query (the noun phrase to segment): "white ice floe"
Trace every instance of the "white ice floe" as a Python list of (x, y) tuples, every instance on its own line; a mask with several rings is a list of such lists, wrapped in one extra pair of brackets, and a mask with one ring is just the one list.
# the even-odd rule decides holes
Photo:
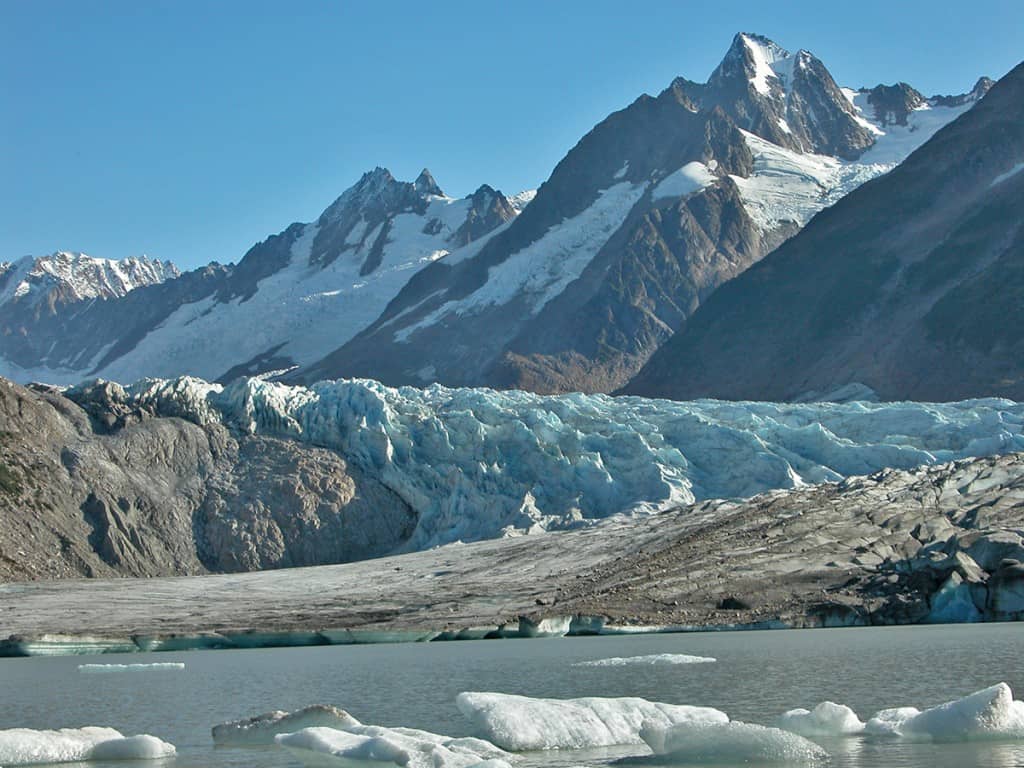
[(328, 705), (313, 705), (294, 712), (275, 711), (244, 719), (220, 724), (213, 727), (212, 736), (215, 743), (223, 745), (232, 744), (273, 744), (277, 735), (293, 732), (308, 728), (321, 727), (340, 729), (360, 725), (358, 720), (345, 711)]
[(790, 710), (780, 716), (777, 722), (779, 728), (807, 737), (825, 737), (854, 735), (864, 732), (865, 725), (850, 707), (827, 701), (819, 704), (812, 710), (800, 708)]
[(80, 664), (77, 669), (82, 673), (95, 674), (129, 672), (145, 672), (176, 671), (185, 670), (185, 664), (177, 662), (167, 663), (129, 664)]
[(624, 512), (649, 512), (709, 498), (741, 498), (767, 491), (867, 474), (885, 467), (904, 469), (962, 458), (1024, 450), (1024, 405), (997, 399), (944, 403), (784, 403), (705, 401), (684, 402), (576, 394), (553, 396), (485, 389), (393, 388), (368, 380), (337, 380), (304, 389), (252, 378), (224, 386), (185, 377), (175, 380), (143, 380), (126, 388), (126, 398), (140, 407), (202, 423), (222, 423), (250, 433), (292, 438), (339, 451), (351, 463), (395, 492), (414, 510), (418, 524), (406, 547), (413, 551), (450, 543), (577, 526)]
[(921, 711), (911, 707), (881, 710), (867, 723), (866, 732), (873, 735), (900, 737), (913, 740), (944, 742), (955, 742), (979, 740), (1024, 739), (1024, 702), (1014, 700), (1010, 687), (1004, 682), (959, 699)]
[(616, 698), (542, 699), (498, 693), (463, 692), (456, 699), (457, 707), (472, 723), (477, 732), (499, 746), (512, 751), (526, 751), (552, 749), (579, 749), (641, 743), (640, 730), (645, 726), (666, 728), (678, 723), (723, 723), (728, 721), (727, 714), (712, 708), (651, 702), (641, 698)]
[(9, 768), (13, 766), (108, 760), (140, 760), (166, 758), (175, 755), (175, 747), (153, 736), (145, 735), (125, 737), (116, 729), (101, 727), (85, 727), (77, 729), (43, 730), (21, 729), (0, 730), (0, 764)]
[(739, 722), (711, 723), (697, 723), (676, 724), (667, 728), (652, 725), (644, 727), (641, 736), (655, 754), (661, 757), (659, 763), (733, 764), (742, 763), (808, 763), (827, 758), (827, 752), (815, 743), (797, 734), (775, 728)]
[(572, 666), (581, 667), (613, 667), (639, 665), (660, 666), (683, 665), (715, 662), (716, 658), (682, 654), (675, 654), (664, 653), (650, 655), (626, 657), (614, 657), (577, 662)]
[(321, 766), (328, 765), (351, 766), (367, 763), (401, 766), (405, 768), (506, 768), (509, 764), (503, 759), (509, 755), (493, 745), (478, 739), (449, 737), (413, 729), (360, 726), (344, 730), (329, 728), (307, 728), (294, 733), (276, 736), (275, 742), (309, 765)]

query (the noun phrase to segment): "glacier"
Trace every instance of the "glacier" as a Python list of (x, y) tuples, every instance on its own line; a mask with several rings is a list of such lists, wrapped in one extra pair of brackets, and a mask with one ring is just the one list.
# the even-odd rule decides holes
[[(391, 388), (370, 380), (325, 381), (309, 387), (291, 386), (259, 378), (241, 379), (226, 386), (186, 377), (172, 380), (145, 379), (123, 388), (114, 384), (106, 390), (126, 406), (207, 425), (223, 424), (245, 432), (290, 438), (334, 450), (397, 493), (417, 513), (418, 524), (404, 548), (411, 551), (447, 544), (581, 526), (622, 513), (649, 513), (710, 498), (736, 498), (872, 473), (886, 467), (906, 469), (921, 465), (1024, 450), (1024, 405), (998, 398), (947, 403), (802, 403), (732, 402), (708, 400), (688, 402), (578, 394), (542, 396), (524, 392), (434, 386)], [(66, 390), (71, 399), (87, 400), (92, 390), (86, 385)]]

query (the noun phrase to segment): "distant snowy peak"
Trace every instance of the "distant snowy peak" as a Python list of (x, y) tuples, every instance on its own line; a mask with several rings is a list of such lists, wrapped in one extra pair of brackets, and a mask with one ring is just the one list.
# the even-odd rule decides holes
[[(424, 169), (413, 183), (397, 181), (386, 168), (377, 167), (365, 175), (325, 210), (316, 223), (318, 228), (309, 255), (309, 264), (325, 266), (348, 251), (368, 251), (363, 274), (371, 273), (379, 263), (379, 255), (389, 240), (396, 215), (411, 214), (428, 217), (423, 225), (425, 234), (444, 235), (451, 249), (467, 243), (514, 217), (518, 212), (504, 195), (485, 185), (468, 198), (468, 204), (446, 196), (428, 169)], [(452, 215), (437, 216), (436, 202), (443, 202), (445, 207), (459, 202), (458, 214), (464, 217), (462, 221), (452, 222)]]
[(700, 109), (721, 108), (742, 128), (788, 149), (832, 155), (846, 159), (854, 159), (873, 142), (871, 132), (858, 121), (855, 111), (822, 62), (804, 49), (792, 54), (766, 37), (741, 32), (734, 39), (729, 51), (704, 85), (688, 83), (687, 94)]
[(181, 274), (171, 262), (152, 259), (145, 256), (115, 260), (92, 257), (82, 253), (59, 251), (44, 257), (25, 257), (13, 263), (0, 264), (0, 304), (14, 299), (20, 302), (40, 300), (44, 295), (51, 304), (62, 303), (98, 298), (118, 298), (141, 286), (157, 284)]

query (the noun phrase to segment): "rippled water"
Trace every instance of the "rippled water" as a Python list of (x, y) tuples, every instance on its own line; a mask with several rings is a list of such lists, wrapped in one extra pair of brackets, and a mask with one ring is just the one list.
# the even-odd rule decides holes
[[(543, 697), (639, 696), (658, 701), (715, 706), (735, 719), (770, 724), (782, 711), (828, 699), (849, 705), (864, 719), (883, 707), (911, 705), (924, 708), (1005, 680), (1024, 698), (1024, 625), (998, 625), (816, 630), (499, 641), (147, 654), (0, 660), (0, 727), (52, 728), (107, 724), (128, 734), (151, 733), (178, 746), (175, 765), (183, 768), (299, 766), (291, 756), (275, 749), (214, 748), (209, 734), (213, 724), (275, 709), (294, 710), (315, 702), (341, 706), (366, 723), (410, 726), (452, 735), (469, 735), (467, 723), (453, 705), (456, 694), (466, 690), (489, 690)], [(856, 739), (821, 743), (833, 754), (829, 765), (848, 767), (902, 766), (1007, 768), (1024, 765), (1024, 743), (949, 745), (914, 744)], [(592, 753), (549, 753), (524, 756), (523, 766), (599, 765), (648, 751), (642, 746)], [(681, 653), (718, 658), (714, 664), (591, 667), (570, 665), (583, 660), (663, 653)], [(79, 673), (78, 664), (100, 661), (104, 663), (185, 662), (185, 671), (91, 675)], [(91, 764), (107, 768), (137, 768), (135, 763)]]

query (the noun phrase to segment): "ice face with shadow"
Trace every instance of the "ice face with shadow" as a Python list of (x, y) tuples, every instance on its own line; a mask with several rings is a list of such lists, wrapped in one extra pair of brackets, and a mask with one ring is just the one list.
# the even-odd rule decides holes
[(478, 389), (388, 387), (370, 380), (341, 380), (302, 387), (256, 379), (239, 380), (226, 387), (184, 377), (176, 380), (143, 380), (119, 391), (118, 397), (131, 406), (200, 423), (226, 424), (247, 432), (290, 438), (332, 449), (398, 494), (416, 513), (417, 525), (404, 548), (415, 551), (444, 544), (576, 526), (621, 513), (643, 513), (710, 498), (733, 498), (875, 472), (884, 467), (907, 468), (968, 457), (1024, 450), (1024, 405), (996, 399), (937, 404), (913, 403), (784, 403), (704, 401), (685, 402), (577, 394), (549, 396)]
[(641, 728), (665, 728), (682, 723), (724, 723), (729, 720), (725, 713), (713, 708), (652, 702), (639, 698), (616, 698), (542, 699), (499, 693), (463, 692), (456, 699), (456, 706), (470, 721), (477, 733), (503, 748), (515, 752), (554, 749), (583, 749), (642, 743)]
[(827, 759), (828, 753), (820, 746), (802, 736), (776, 728), (740, 722), (726, 722), (718, 723), (699, 722), (678, 724), (667, 727), (646, 725), (640, 734), (653, 752), (657, 765), (694, 764), (700, 765), (762, 763), (808, 764)]
[(341, 729), (362, 724), (346, 711), (327, 705), (313, 705), (294, 712), (274, 711), (245, 719), (219, 724), (212, 728), (213, 743), (220, 745), (273, 745), (277, 735), (315, 727)]
[(866, 733), (874, 736), (895, 737), (918, 741), (957, 742), (985, 740), (1024, 740), (1024, 702), (1013, 699), (1012, 691), (1006, 683), (1000, 683), (959, 699), (921, 711), (912, 707), (882, 710), (869, 720), (866, 726)]
[(478, 739), (449, 737), (413, 729), (372, 726), (354, 726), (343, 730), (322, 727), (308, 728), (293, 733), (277, 735), (275, 742), (306, 764), (312, 766), (353, 766), (367, 764), (396, 765), (405, 768), (508, 768), (507, 754), (493, 745)]
[(93, 761), (144, 760), (172, 757), (177, 753), (174, 746), (151, 735), (141, 735), (126, 737), (113, 728), (99, 727), (84, 727), (75, 729), (37, 730), (19, 728), (0, 731), (0, 765), (9, 768), (13, 766)]

